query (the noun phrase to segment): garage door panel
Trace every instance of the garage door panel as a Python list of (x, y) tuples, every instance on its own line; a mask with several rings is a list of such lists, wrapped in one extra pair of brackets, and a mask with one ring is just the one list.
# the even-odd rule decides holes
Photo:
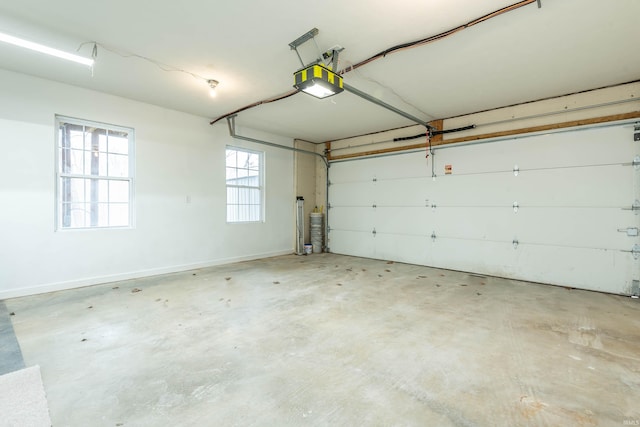
[(628, 249), (639, 239), (630, 238), (625, 232), (619, 232), (618, 229), (635, 228), (637, 218), (631, 212), (618, 209), (556, 208), (558, 209), (536, 209), (522, 208), (514, 215), (515, 221), (514, 235), (522, 242), (543, 243), (554, 245), (609, 249)]
[(331, 206), (372, 206), (374, 199), (374, 182), (348, 182), (350, 183), (336, 184), (332, 184), (329, 189), (330, 201)]
[(330, 209), (328, 219), (330, 230), (357, 231), (363, 231), (370, 232), (374, 229), (376, 222), (375, 210), (370, 207), (334, 207)]
[(620, 206), (631, 205), (633, 201), (633, 167), (616, 165), (615, 166), (544, 170), (522, 172), (514, 181), (513, 194), (520, 205), (545, 206)]
[(409, 207), (422, 206), (426, 206), (429, 195), (429, 180), (425, 177), (420, 178), (389, 180), (383, 181), (379, 180), (375, 183), (374, 190), (374, 198), (376, 206), (405, 206)]
[(604, 250), (581, 248), (557, 247), (544, 245), (532, 245), (522, 244), (516, 251), (522, 253), (518, 260), (518, 268), (513, 278), (597, 291), (611, 292), (625, 294), (630, 293), (632, 270), (638, 266), (631, 253), (614, 250)]
[(436, 236), (463, 238), (467, 239), (480, 240), (512, 241), (514, 234), (517, 221), (516, 215), (513, 211), (513, 208), (506, 207), (500, 208), (479, 208), (475, 207), (465, 208), (441, 208), (439, 207), (431, 211), (430, 217), (433, 219), (429, 222), (432, 226)]
[(375, 227), (378, 232), (385, 233), (415, 235), (430, 235), (432, 226), (428, 221), (430, 209), (424, 207), (416, 208), (409, 208), (396, 207), (392, 208), (376, 208), (375, 221)]
[(339, 254), (357, 256), (368, 258), (375, 258), (374, 238), (372, 233), (366, 232), (342, 231), (333, 230), (329, 232), (329, 247), (331, 252)]
[(435, 181), (431, 181), (428, 188), (430, 200), (438, 206), (476, 206), (480, 207), (493, 206), (508, 206), (512, 205), (517, 196), (517, 185), (514, 175), (504, 174), (488, 174), (468, 176), (459, 175), (439, 176)]
[(423, 236), (402, 235), (386, 233), (377, 233), (374, 240), (375, 246), (375, 258), (422, 265), (426, 264), (430, 240)]

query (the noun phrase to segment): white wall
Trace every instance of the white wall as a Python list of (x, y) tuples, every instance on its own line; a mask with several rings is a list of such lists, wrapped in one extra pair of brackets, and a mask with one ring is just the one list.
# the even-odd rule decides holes
[[(0, 69), (0, 148), (0, 299), (142, 276), (201, 267), (240, 260), (264, 257), (292, 252), (293, 208), (296, 199), (293, 190), (293, 152), (235, 140), (228, 135), (226, 124), (210, 126), (207, 119), (125, 99), (6, 71)], [(55, 143), (54, 118), (56, 114), (135, 128), (136, 167), (135, 184), (135, 228), (123, 230), (80, 230), (54, 231), (55, 179), (54, 149)], [(224, 153), (227, 144), (265, 151), (266, 171), (266, 222), (257, 224), (226, 224)], [(239, 128), (237, 132), (291, 146), (293, 140)]]

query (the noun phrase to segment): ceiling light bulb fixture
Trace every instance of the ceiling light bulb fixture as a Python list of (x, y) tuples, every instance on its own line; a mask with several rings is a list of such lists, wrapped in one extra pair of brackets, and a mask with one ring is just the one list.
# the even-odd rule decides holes
[(216, 80), (210, 80), (206, 81), (208, 82), (210, 88), (209, 90), (209, 94), (211, 97), (215, 97), (216, 95), (216, 87), (218, 86), (219, 82)]
[(18, 38), (4, 33), (0, 33), (0, 41), (3, 42), (35, 51), (81, 64), (91, 67), (94, 65), (94, 60), (53, 48), (33, 42)]

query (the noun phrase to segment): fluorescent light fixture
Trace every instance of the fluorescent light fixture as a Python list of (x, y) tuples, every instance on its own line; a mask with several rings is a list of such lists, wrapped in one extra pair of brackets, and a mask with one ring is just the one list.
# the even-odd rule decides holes
[(83, 57), (56, 49), (36, 43), (15, 37), (4, 33), (0, 33), (0, 41), (49, 55), (82, 64), (91, 67), (94, 63), (94, 59)]
[(294, 87), (317, 98), (325, 98), (344, 91), (342, 77), (322, 65), (316, 64), (298, 71), (294, 75)]

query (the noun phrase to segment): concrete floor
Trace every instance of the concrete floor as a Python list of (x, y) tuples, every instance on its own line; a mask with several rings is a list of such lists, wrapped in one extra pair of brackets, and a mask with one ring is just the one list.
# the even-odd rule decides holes
[(40, 365), (54, 426), (397, 426), (611, 426), (640, 425), (640, 301), (629, 298), (493, 278), (478, 277), (459, 272), (327, 254), (298, 257), (293, 255), (5, 301), (26, 366)]

